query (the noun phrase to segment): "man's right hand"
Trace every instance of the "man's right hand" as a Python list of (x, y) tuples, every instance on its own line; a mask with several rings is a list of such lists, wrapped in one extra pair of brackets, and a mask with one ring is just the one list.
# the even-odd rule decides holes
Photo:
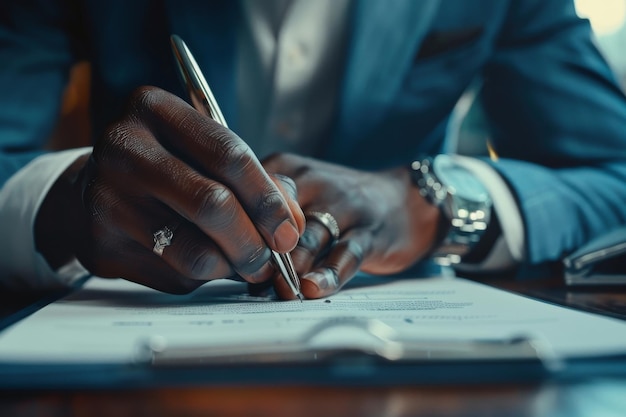
[[(270, 177), (247, 145), (231, 131), (199, 113), (181, 99), (162, 90), (145, 87), (135, 92), (123, 117), (111, 126), (95, 145), (91, 156), (79, 159), (58, 179), (43, 203), (36, 220), (35, 233), (37, 248), (54, 268), (76, 257), (94, 276), (121, 277), (163, 291), (174, 293), (189, 292), (209, 280), (241, 277), (251, 283), (264, 282), (277, 273), (270, 262), (270, 249), (285, 253), (293, 249), (304, 229), (304, 216), (297, 202), (294, 183), (284, 177)], [(161, 257), (154, 252), (153, 234), (166, 226), (174, 233), (170, 246), (165, 247)]]

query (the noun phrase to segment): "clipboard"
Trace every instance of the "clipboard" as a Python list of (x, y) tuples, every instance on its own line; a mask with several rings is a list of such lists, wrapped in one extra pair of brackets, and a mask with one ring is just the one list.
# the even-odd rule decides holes
[[(460, 342), (425, 340), (418, 343), (401, 343), (391, 340), (384, 340), (384, 349), (371, 349), (363, 347), (317, 348), (304, 347), (298, 343), (279, 347), (261, 346), (245, 349), (240, 346), (226, 346), (221, 350), (209, 350), (198, 347), (164, 346), (163, 340), (157, 337), (146, 342), (143, 354), (135, 363), (126, 365), (98, 364), (0, 364), (0, 390), (65, 389), (144, 388), (185, 385), (300, 385), (367, 386), (477, 384), (518, 382), (540, 382), (558, 377), (565, 368), (564, 363), (552, 355), (547, 346), (540, 342), (525, 338)], [(381, 331), (379, 322), (359, 323), (348, 323), (366, 331)]]
[(626, 378), (626, 355), (568, 360), (541, 357), (536, 345), (531, 340), (520, 338), (506, 341), (477, 342), (468, 348), (475, 353), (478, 347), (482, 352), (476, 356), (447, 347), (443, 349), (430, 343), (419, 346), (411, 346), (406, 356), (391, 359), (375, 352), (352, 348), (328, 350), (323, 349), (300, 352), (273, 351), (268, 355), (262, 352), (240, 355), (231, 353), (222, 358), (214, 354), (183, 358), (170, 351), (156, 353), (152, 360), (125, 365), (99, 364), (0, 364), (0, 389), (7, 391), (63, 389), (138, 389), (183, 386), (219, 386), (252, 385), (291, 386), (295, 385), (316, 386), (430, 386), (504, 384), (509, 383), (539, 383), (573, 381), (589, 378)]
[[(311, 326), (301, 337), (282, 344), (224, 344), (220, 346), (182, 343), (156, 334), (137, 341), (135, 360), (127, 363), (81, 362), (70, 363), (5, 361), (0, 355), (0, 390), (62, 389), (137, 388), (184, 385), (227, 385), (250, 384), (273, 385), (332, 385), (355, 386), (479, 384), (535, 382), (593, 377), (626, 376), (626, 354), (605, 355), (569, 358), (560, 357), (547, 340), (531, 335), (523, 335), (507, 338), (477, 338), (454, 340), (429, 337), (414, 337), (407, 339), (382, 320), (347, 317), (333, 317)], [(366, 334), (368, 342), (361, 344), (327, 344), (323, 341), (333, 332), (349, 332)]]

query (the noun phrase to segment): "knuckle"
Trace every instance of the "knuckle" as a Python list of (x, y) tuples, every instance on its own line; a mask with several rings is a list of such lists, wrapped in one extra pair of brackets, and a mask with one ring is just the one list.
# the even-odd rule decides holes
[(340, 271), (344, 270), (356, 271), (363, 263), (370, 252), (371, 246), (367, 239), (344, 239), (337, 243), (334, 249), (335, 255), (331, 263), (332, 267)]
[(108, 127), (101, 141), (94, 148), (93, 157), (97, 165), (111, 169), (120, 172), (133, 172), (137, 168), (137, 164), (144, 160), (150, 160), (156, 158), (154, 147), (146, 141), (146, 135), (142, 133), (142, 127), (134, 123), (127, 121), (120, 121)]
[(279, 216), (281, 220), (287, 218), (288, 214), (283, 197), (279, 190), (275, 188), (272, 188), (262, 193), (250, 214), (252, 218), (257, 219), (258, 222), (267, 222), (273, 219), (274, 216)]
[(197, 280), (208, 280), (211, 272), (215, 269), (217, 262), (216, 256), (205, 250), (198, 250), (190, 252), (189, 266), (186, 273), (190, 279)]
[[(106, 174), (110, 181), (115, 183), (133, 194), (145, 194), (154, 188), (143, 188), (152, 182), (161, 181), (168, 183), (187, 173), (182, 173), (177, 160), (168, 153), (163, 151), (153, 138), (146, 137), (136, 128), (130, 127), (127, 131), (120, 142), (127, 142), (109, 147), (102, 152), (100, 160), (96, 162)], [(135, 184), (133, 188), (127, 186), (131, 184)]]
[(109, 161), (113, 161), (125, 155), (125, 151), (126, 145), (129, 141), (128, 137), (130, 129), (129, 124), (125, 121), (118, 121), (108, 126), (103, 134), (102, 139), (94, 146), (93, 155), (95, 161), (100, 164), (104, 164)]
[(218, 228), (219, 229), (226, 228), (232, 224), (236, 211), (236, 199), (232, 192), (226, 187), (218, 183), (213, 183), (211, 185), (199, 188), (192, 198), (193, 203), (195, 207), (193, 215), (198, 225), (202, 227)]
[(368, 248), (363, 245), (363, 243), (353, 239), (348, 239), (340, 244), (345, 246), (345, 252), (351, 256), (359, 264), (361, 264), (365, 258), (368, 252)]
[(105, 224), (110, 220), (114, 220), (111, 214), (120, 203), (119, 199), (115, 197), (114, 193), (106, 186), (96, 182), (85, 190), (83, 194), (83, 202), (87, 215), (87, 219), (89, 219), (93, 227), (100, 224)]
[(183, 102), (171, 93), (156, 87), (148, 86), (143, 86), (134, 90), (129, 100), (128, 104), (127, 115), (128, 119), (136, 123), (143, 124), (165, 123), (166, 125), (172, 123), (176, 124), (176, 118), (182, 110), (189, 111), (188, 106), (180, 106)]
[(308, 227), (300, 238), (297, 248), (303, 250), (312, 256), (316, 256), (322, 245), (322, 242), (320, 234), (316, 233), (309, 228)]
[(218, 165), (224, 169), (224, 174), (225, 178), (230, 178), (234, 181), (244, 176), (249, 167), (254, 163), (254, 159), (248, 145), (237, 137), (234, 137), (228, 132), (221, 129), (213, 135), (216, 142), (220, 144), (219, 156), (217, 161)]
[(271, 212), (278, 211), (284, 208), (284, 201), (282, 196), (280, 192), (276, 189), (272, 189), (265, 192), (260, 200), (258, 204), (258, 210), (263, 213), (267, 212)]
[[(202, 132), (199, 131), (199, 127), (197, 122), (197, 118), (192, 109), (185, 107), (181, 107), (177, 106), (168, 108), (163, 117), (173, 126), (175, 132), (187, 132), (188, 135), (192, 137), (197, 137), (202, 136)], [(182, 137), (184, 140), (184, 134)]]
[(294, 180), (286, 175), (278, 174), (273, 174), (274, 176), (281, 184), (286, 193), (294, 200), (297, 200), (298, 191), (297, 186)]
[(149, 86), (140, 86), (133, 91), (130, 96), (129, 101), (131, 108), (132, 109), (140, 113), (145, 110), (149, 111), (154, 108), (155, 103), (159, 103), (158, 102), (162, 96), (163, 91), (155, 87)]

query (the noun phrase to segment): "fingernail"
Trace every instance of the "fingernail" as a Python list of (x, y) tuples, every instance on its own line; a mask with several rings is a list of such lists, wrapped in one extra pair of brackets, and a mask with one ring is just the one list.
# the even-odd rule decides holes
[(312, 272), (307, 274), (301, 279), (306, 280), (315, 285), (318, 289), (323, 290), (327, 288), (329, 284), (328, 280), (324, 274), (316, 272)]
[(307, 279), (313, 283), (319, 287), (317, 288), (324, 290), (329, 288), (335, 289), (339, 286), (339, 282), (338, 278), (336, 274), (333, 270), (329, 268), (324, 268), (321, 273), (320, 270), (306, 274), (303, 278)]
[(285, 220), (275, 231), (274, 235), (274, 239), (276, 248), (279, 252), (286, 252), (290, 251), (298, 244), (299, 234), (297, 230), (291, 223), (289, 220)]

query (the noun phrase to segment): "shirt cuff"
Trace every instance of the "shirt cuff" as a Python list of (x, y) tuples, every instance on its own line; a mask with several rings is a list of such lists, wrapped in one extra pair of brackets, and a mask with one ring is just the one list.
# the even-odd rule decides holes
[(454, 155), (455, 160), (479, 179), (487, 189), (492, 199), (502, 233), (502, 236), (498, 237), (492, 248), (483, 261), (477, 264), (459, 264), (459, 270), (471, 272), (503, 270), (515, 266), (526, 259), (525, 246), (525, 232), (521, 214), (519, 208), (511, 191), (506, 183), (496, 170), (487, 163), (479, 159), (458, 155)]
[(90, 147), (47, 154), (36, 158), (11, 177), (0, 191), (0, 228), (4, 235), (0, 242), (0, 286), (18, 290), (56, 288), (70, 285), (89, 273), (76, 260), (64, 266), (57, 271), (52, 270), (43, 256), (35, 250), (34, 225), (38, 211), (46, 195), (57, 179), (78, 157), (92, 152)]

